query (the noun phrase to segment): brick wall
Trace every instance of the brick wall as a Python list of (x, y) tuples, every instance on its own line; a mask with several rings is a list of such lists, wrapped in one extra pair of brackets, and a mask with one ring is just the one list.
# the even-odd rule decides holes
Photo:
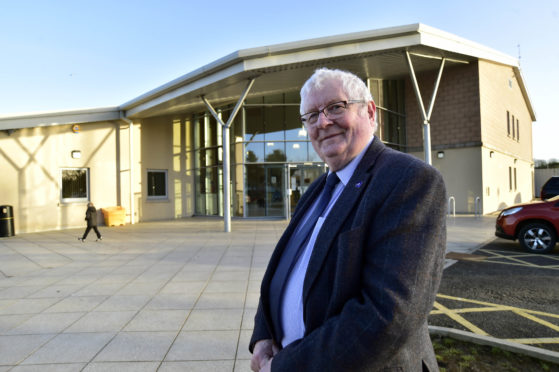
[[(459, 147), (468, 144), (481, 142), (478, 65), (476, 61), (467, 65), (447, 67), (444, 68), (431, 118), (431, 142), (433, 147)], [(407, 145), (410, 151), (417, 150), (423, 146), (423, 121), (411, 80), (408, 78), (406, 82), (406, 133)], [(426, 112), (428, 109), (437, 73), (433, 72), (417, 74), (417, 78)]]

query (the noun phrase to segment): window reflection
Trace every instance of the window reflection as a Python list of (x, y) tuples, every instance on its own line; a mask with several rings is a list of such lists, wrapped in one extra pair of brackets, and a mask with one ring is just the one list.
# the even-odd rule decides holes
[(247, 143), (245, 146), (245, 161), (248, 162), (263, 162), (264, 160), (264, 143), (262, 142), (256, 142), (254, 143)]
[(266, 142), (265, 151), (265, 162), (286, 162), (285, 149), (285, 142)]
[(308, 162), (307, 146), (307, 142), (286, 142), (287, 157), (287, 161), (292, 162)]

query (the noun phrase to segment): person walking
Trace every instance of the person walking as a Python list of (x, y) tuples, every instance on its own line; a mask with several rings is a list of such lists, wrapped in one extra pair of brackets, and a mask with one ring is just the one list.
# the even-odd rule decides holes
[(97, 236), (97, 241), (102, 240), (102, 237), (97, 227), (97, 211), (93, 203), (89, 201), (87, 211), (86, 209), (85, 219), (87, 222), (87, 226), (85, 231), (82, 237), (77, 239), (84, 242), (91, 229), (93, 229)]

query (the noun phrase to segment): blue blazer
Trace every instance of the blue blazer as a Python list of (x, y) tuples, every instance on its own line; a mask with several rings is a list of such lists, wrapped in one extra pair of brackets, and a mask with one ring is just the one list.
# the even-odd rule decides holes
[[(445, 212), (446, 208), (446, 195), (443, 179), (437, 170), (414, 157), (387, 147), (376, 137), (367, 150), (349, 182), (328, 215), (318, 235), (308, 267), (303, 288), (303, 317), (306, 329), (304, 337), (281, 349), (272, 361), (272, 371), (371, 371), (384, 370), (407, 371), (438, 370), (437, 364), (428, 332), (427, 319), (434, 302), (442, 274), (446, 242)], [(298, 223), (319, 193), (325, 174), (314, 182), (300, 200), (291, 222), (277, 244), (262, 281), (260, 299), (249, 349), (252, 351), (255, 343), (263, 339), (274, 339), (277, 344), (282, 345), (273, 328), (269, 310), (270, 282), (285, 246)]]

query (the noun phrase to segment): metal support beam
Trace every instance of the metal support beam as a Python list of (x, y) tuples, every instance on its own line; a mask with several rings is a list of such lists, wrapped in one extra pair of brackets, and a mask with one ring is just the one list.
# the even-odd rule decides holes
[(240, 97), (229, 118), (226, 124), (223, 122), (216, 111), (205, 97), (206, 96), (201, 96), (201, 98), (212, 115), (222, 127), (223, 162), (223, 203), (224, 225), (224, 232), (231, 232), (231, 227), (230, 184), (230, 151), (229, 130), (232, 123), (241, 107), (255, 80), (255, 78), (251, 78)]
[(445, 63), (446, 58), (442, 58), (437, 77), (430, 102), (428, 111), (426, 112), (417, 80), (411, 59), (409, 51), (406, 51), (406, 59), (412, 83), (421, 113), (423, 121), (424, 154), (425, 163), (432, 165), (431, 154), (430, 124), (430, 120), (432, 113), (437, 93)]

